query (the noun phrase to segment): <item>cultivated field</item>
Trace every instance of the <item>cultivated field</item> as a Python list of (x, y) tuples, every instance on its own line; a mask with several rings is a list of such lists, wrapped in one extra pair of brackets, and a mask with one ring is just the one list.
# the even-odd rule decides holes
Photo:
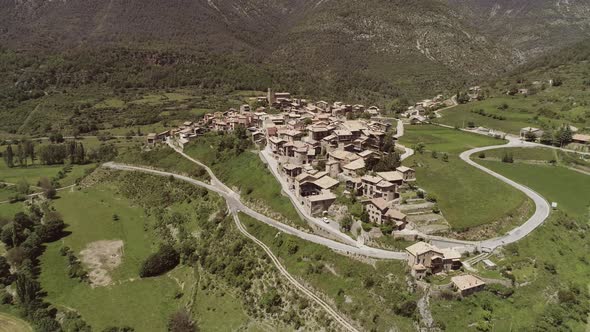
[[(458, 157), (459, 153), (474, 147), (493, 145), (501, 145), (503, 141), (479, 135), (433, 126), (408, 126), (406, 132), (400, 143), (410, 147), (420, 142), (424, 143), (426, 151), (422, 154), (418, 153), (404, 162), (404, 165), (415, 168), (417, 175), (417, 185), (436, 197), (439, 206), (443, 214), (454, 230), (462, 231), (474, 227), (493, 223), (502, 220), (504, 225), (496, 231), (503, 231), (507, 225), (519, 224), (526, 215), (518, 216), (517, 211), (527, 200), (525, 195), (508, 185), (470, 166)], [(442, 153), (448, 153), (448, 163), (442, 160)], [(431, 151), (437, 151), (438, 157), (433, 159)]]

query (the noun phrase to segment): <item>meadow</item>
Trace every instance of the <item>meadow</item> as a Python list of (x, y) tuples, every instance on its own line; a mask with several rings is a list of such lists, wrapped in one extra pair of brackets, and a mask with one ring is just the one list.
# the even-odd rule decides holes
[[(516, 211), (528, 201), (524, 194), (508, 185), (469, 165), (457, 157), (460, 153), (471, 148), (492, 145), (502, 145), (504, 141), (484, 136), (436, 126), (410, 126), (400, 141), (405, 145), (410, 147), (420, 142), (425, 144), (425, 150), (423, 154), (418, 153), (414, 156), (406, 160), (403, 164), (416, 170), (417, 185), (425, 190), (429, 195), (434, 195), (443, 214), (454, 230), (463, 231), (482, 225), (493, 224), (508, 217), (510, 225), (519, 224), (527, 215), (519, 216)], [(442, 160), (442, 153), (448, 153), (448, 163)], [(438, 155), (436, 159), (432, 157), (432, 151), (437, 151)], [(500, 232), (506, 229), (505, 225), (495, 230)]]
[[(42, 165), (36, 164), (25, 167), (19, 167), (7, 168), (4, 162), (0, 162), (0, 181), (14, 184), (22, 180), (24, 180), (32, 186), (36, 186), (39, 180), (44, 177), (51, 179), (55, 177), (64, 167), (64, 165)], [(86, 170), (95, 167), (94, 163), (86, 165), (73, 165), (71, 172), (67, 173), (65, 178), (59, 180), (60, 186), (68, 186), (74, 184), (76, 180), (84, 175)]]
[(512, 164), (495, 161), (477, 160), (478, 163), (515, 181), (529, 187), (543, 195), (550, 202), (557, 202), (560, 209), (577, 218), (589, 215), (590, 203), (590, 175), (583, 174), (560, 166), (542, 165), (534, 165), (519, 163)]
[[(40, 281), (43, 288), (47, 293), (47, 300), (54, 305), (63, 308), (75, 308), (94, 329), (99, 330), (112, 325), (128, 325), (140, 330), (165, 330), (166, 318), (176, 309), (178, 302), (173, 298), (179, 287), (174, 281), (166, 276), (144, 279), (138, 279), (138, 273), (141, 262), (154, 250), (155, 239), (144, 229), (151, 220), (144, 211), (117, 193), (112, 185), (104, 184), (93, 188), (64, 193), (61, 198), (54, 202), (57, 211), (61, 213), (67, 226), (66, 231), (72, 233), (61, 241), (50, 244), (41, 259), (41, 270)], [(60, 255), (59, 250), (64, 246), (70, 247), (77, 255), (91, 243), (104, 240), (122, 240), (124, 244), (122, 261), (120, 265), (109, 272), (113, 282), (108, 287), (92, 287), (75, 279), (67, 278), (67, 258)], [(116, 213), (118, 221), (113, 217)]]

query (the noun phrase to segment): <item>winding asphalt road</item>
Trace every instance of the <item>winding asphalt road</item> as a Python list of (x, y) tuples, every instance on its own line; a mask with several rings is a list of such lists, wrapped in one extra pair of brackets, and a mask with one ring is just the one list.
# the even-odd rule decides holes
[(208, 184), (204, 182), (193, 179), (189, 177), (169, 172), (161, 171), (143, 167), (127, 165), (111, 162), (103, 164), (103, 167), (117, 170), (128, 171), (135, 171), (168, 177), (172, 176), (177, 179), (202, 187), (217, 193), (226, 199), (228, 205), (234, 210), (242, 212), (284, 233), (295, 236), (310, 242), (325, 246), (339, 252), (366, 257), (380, 259), (404, 260), (408, 258), (404, 252), (397, 252), (364, 246), (357, 246), (356, 241), (353, 240), (354, 244), (347, 244), (329, 239), (297, 229), (259, 213), (244, 205), (240, 200), (238, 194), (232, 191), (224, 189), (225, 185), (215, 184)]

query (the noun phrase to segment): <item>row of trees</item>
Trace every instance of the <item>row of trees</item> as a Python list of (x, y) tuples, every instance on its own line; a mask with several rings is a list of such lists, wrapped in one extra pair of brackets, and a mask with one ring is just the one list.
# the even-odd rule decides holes
[[(540, 141), (542, 144), (551, 145), (562, 147), (572, 142), (573, 140), (573, 132), (569, 126), (566, 125), (561, 127), (554, 132), (550, 130), (545, 130), (540, 138)], [(531, 137), (531, 133), (526, 133), (524, 138), (528, 141), (536, 140), (536, 137)]]
[(35, 149), (34, 144), (30, 141), (26, 140), (18, 143), (15, 150), (13, 150), (12, 146), (8, 145), (3, 155), (6, 165), (10, 168), (14, 167), (17, 162), (21, 166), (26, 167), (29, 159), (33, 162), (36, 158)]
[(53, 143), (42, 145), (35, 152), (35, 146), (30, 142), (26, 141), (23, 143), (19, 143), (16, 147), (16, 152), (11, 145), (7, 146), (3, 154), (3, 158), (7, 166), (10, 168), (18, 166), (24, 167), (28, 166), (28, 160), (34, 161), (38, 159), (41, 164), (50, 165), (63, 164), (67, 162), (71, 164), (85, 164), (91, 162), (101, 162), (110, 160), (118, 155), (118, 150), (114, 144), (102, 144), (98, 147), (87, 152), (83, 144), (75, 141), (71, 141), (64, 143)]
[[(15, 298), (11, 298), (10, 295), (4, 294), (3, 301), (16, 305), (24, 317), (33, 323), (36, 329), (42, 331), (57, 331), (61, 330), (60, 324), (57, 320), (55, 311), (49, 308), (49, 304), (44, 301), (44, 293), (39, 283), (36, 279), (39, 272), (39, 257), (44, 250), (44, 244), (55, 241), (63, 236), (65, 225), (60, 214), (53, 210), (45, 203), (40, 206), (32, 204), (30, 215), (19, 211), (12, 220), (1, 220), (2, 228), (0, 239), (8, 250), (6, 256), (6, 262), (10, 264), (11, 269), (7, 272), (5, 269), (6, 265), (0, 262), (0, 276), (5, 285), (14, 283), (16, 294)], [(71, 315), (64, 321), (70, 321), (77, 318)], [(7, 274), (11, 271), (17, 271), (13, 274)], [(80, 328), (79, 331), (89, 331)]]

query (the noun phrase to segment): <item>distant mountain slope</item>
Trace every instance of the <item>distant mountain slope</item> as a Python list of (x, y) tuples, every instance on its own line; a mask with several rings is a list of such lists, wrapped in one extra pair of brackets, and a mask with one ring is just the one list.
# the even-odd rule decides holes
[[(509, 70), (513, 65), (552, 48), (558, 48), (586, 33), (588, 12), (587, 0), (556, 1), (456, 0), (191, 0), (0, 0), (0, 45), (10, 49), (24, 50), (35, 53), (42, 51), (57, 54), (73, 50), (91, 50), (122, 47), (141, 51), (144, 57), (161, 58), (161, 51), (174, 53), (174, 59), (153, 59), (156, 64), (199, 63), (199, 70), (207, 72), (207, 61), (219, 62), (218, 57), (232, 56), (232, 64), (260, 72), (248, 76), (264, 76), (264, 84), (276, 84), (300, 94), (336, 95), (344, 98), (368, 100), (399, 96), (422, 97), (439, 91), (452, 90), (468, 82)], [(231, 82), (235, 86), (257, 88), (249, 82)], [(196, 81), (189, 77), (183, 81)]]
[(551, 50), (559, 49), (584, 39), (590, 37), (590, 0), (440, 0), (447, 3), (460, 13), (465, 22), (471, 22), (479, 31), (509, 48), (513, 49), (516, 60), (522, 63)]

